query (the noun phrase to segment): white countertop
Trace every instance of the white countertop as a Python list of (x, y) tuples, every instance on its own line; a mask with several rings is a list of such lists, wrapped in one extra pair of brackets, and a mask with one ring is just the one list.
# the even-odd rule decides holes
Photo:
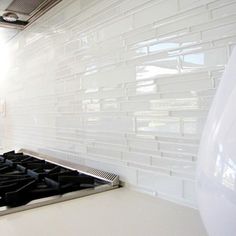
[(0, 235), (7, 236), (63, 236), (68, 235), (73, 236), (77, 235), (84, 236), (145, 236), (205, 236), (206, 234), (198, 213), (198, 211), (185, 207), (154, 197), (124, 188), (110, 191), (65, 202), (51, 205), (0, 217)]

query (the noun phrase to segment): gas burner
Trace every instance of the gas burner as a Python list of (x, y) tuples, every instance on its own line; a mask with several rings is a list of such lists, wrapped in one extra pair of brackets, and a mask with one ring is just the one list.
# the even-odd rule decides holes
[[(0, 215), (8, 214), (14, 212), (31, 208), (38, 206), (47, 205), (53, 203), (88, 195), (107, 190), (117, 188), (119, 184), (118, 176), (112, 174), (87, 167), (81, 165), (81, 170), (74, 169), (59, 165), (53, 162), (20, 152), (11, 151), (0, 155)], [(35, 200), (40, 200), (40, 204), (31, 203)], [(48, 200), (49, 197), (53, 197), (53, 199)], [(69, 197), (66, 195), (70, 193)]]

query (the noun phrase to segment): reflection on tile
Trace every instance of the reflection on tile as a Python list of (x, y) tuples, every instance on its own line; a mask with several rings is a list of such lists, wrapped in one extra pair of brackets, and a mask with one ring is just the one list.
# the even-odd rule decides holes
[(156, 110), (172, 110), (170, 111), (177, 110), (192, 110), (199, 109), (199, 103), (198, 98), (187, 98), (183, 99), (170, 99), (152, 100), (150, 101), (151, 105), (151, 109)]
[(120, 106), (119, 105), (118, 101), (115, 99), (107, 99), (105, 100), (101, 103), (102, 111), (119, 111)]
[(139, 132), (156, 133), (154, 134), (163, 133), (180, 133), (180, 120), (175, 118), (158, 119), (156, 118), (138, 118), (136, 119), (137, 123), (137, 131)]
[(136, 66), (136, 78), (137, 80), (148, 79), (159, 76), (168, 75), (178, 74), (177, 62), (177, 58), (175, 57), (173, 58), (163, 59), (161, 60), (153, 61), (149, 63), (148, 62), (144, 65)]
[(189, 64), (190, 68), (192, 66), (204, 66), (205, 58), (205, 54), (203, 53), (199, 53), (197, 54), (192, 54), (184, 56), (184, 62), (187, 64), (185, 65)]
[(148, 94), (152, 93), (151, 94), (156, 92), (157, 87), (154, 83), (154, 85), (145, 86), (141, 86), (136, 88), (136, 94)]
[(161, 43), (154, 44), (150, 46), (149, 47), (149, 52), (155, 52), (171, 49), (176, 48), (180, 46), (178, 43), (173, 43), (175, 42), (171, 43), (172, 42), (163, 43), (159, 42)]
[(218, 48), (210, 50), (209, 50), (201, 52), (202, 53), (188, 54), (183, 56), (183, 60), (182, 63), (183, 69), (194, 69), (198, 68), (217, 67), (222, 66), (226, 64), (228, 56), (227, 53), (227, 49), (225, 48)]

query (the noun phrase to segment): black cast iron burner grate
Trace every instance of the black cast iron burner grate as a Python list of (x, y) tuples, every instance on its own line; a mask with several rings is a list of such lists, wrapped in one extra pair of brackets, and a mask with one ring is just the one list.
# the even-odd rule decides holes
[(105, 185), (109, 182), (79, 172), (76, 170), (72, 170), (31, 156), (20, 153), (15, 153), (15, 151), (11, 151), (0, 155), (0, 206), (14, 207), (24, 205), (33, 200), (59, 195), (79, 190), (90, 189), (98, 186)]

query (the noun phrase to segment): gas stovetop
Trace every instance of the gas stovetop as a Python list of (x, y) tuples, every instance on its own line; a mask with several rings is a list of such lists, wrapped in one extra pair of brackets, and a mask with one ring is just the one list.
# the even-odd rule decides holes
[(0, 215), (3, 215), (54, 203), (89, 195), (96, 193), (113, 189), (119, 187), (119, 180), (118, 176), (110, 173), (79, 165), (77, 165), (75, 169), (71, 167), (72, 165), (67, 166), (56, 163), (52, 160), (46, 160), (42, 158), (42, 155), (22, 149), (20, 152), (11, 151), (0, 155)]

